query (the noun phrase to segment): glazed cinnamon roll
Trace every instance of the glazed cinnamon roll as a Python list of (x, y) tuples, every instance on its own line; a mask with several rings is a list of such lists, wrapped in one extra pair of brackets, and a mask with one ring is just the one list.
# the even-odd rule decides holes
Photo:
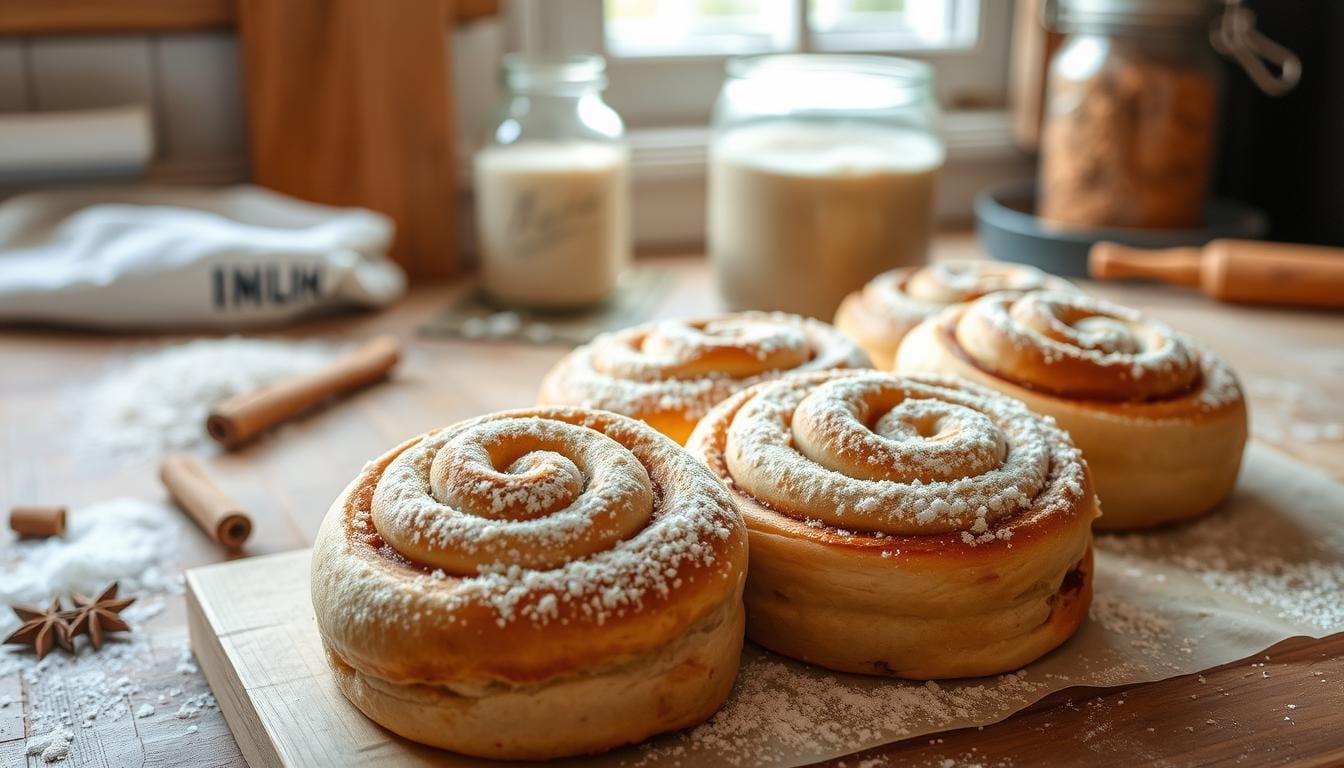
[(785, 313), (745, 312), (695, 320), (671, 320), (638, 326), (600, 337), (563, 358), (545, 377), (540, 392), (540, 403), (571, 405), (607, 410), (640, 419), (682, 444), (698, 421), (714, 404), (747, 386), (791, 372), (870, 367), (869, 359), (850, 339), (825, 323)]
[(925, 679), (990, 675), (1020, 668), (1068, 639), (1086, 615), (1092, 588), (1091, 522), (1099, 512), (1087, 467), (1065, 433), (1010, 398), (962, 381), (874, 372), (833, 372), (794, 375), (753, 387), (722, 402), (698, 426), (687, 445), (731, 490), (747, 523), (752, 559), (746, 589), (748, 637), (779, 653), (841, 671)]
[(597, 752), (698, 723), (717, 711), (733, 685), (742, 640), (746, 534), (731, 497), (702, 465), (650, 427), (619, 415), (568, 408), (544, 408), (488, 415), (411, 439), (368, 464), (330, 509), (318, 533), (312, 562), (312, 600), (328, 660), (343, 694), (372, 720), (408, 739), (479, 757), (537, 759)]
[(987, 385), (1025, 402), (1033, 411), (1053, 417), (1072, 437), (1092, 468), (1105, 515), (1097, 527), (1110, 530), (1143, 528), (1191, 518), (1207, 512), (1229, 493), (1236, 479), (1247, 434), (1246, 406), (1235, 375), (1223, 360), (1188, 337), (1133, 310), (1082, 296), (1047, 292), (1020, 295), (996, 294), (947, 310), (911, 331), (899, 350), (896, 369), (957, 375)]
[(955, 260), (889, 271), (877, 276), (860, 290), (848, 295), (836, 311), (835, 326), (856, 340), (878, 369), (891, 370), (900, 340), (920, 322), (948, 306), (969, 301), (996, 291), (1077, 290), (1072, 283), (1027, 265), (973, 260)]

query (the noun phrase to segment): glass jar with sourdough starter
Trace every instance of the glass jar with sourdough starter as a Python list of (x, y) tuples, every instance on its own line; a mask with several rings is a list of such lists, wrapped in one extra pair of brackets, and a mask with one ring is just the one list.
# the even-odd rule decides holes
[(842, 298), (885, 269), (925, 262), (932, 223), (935, 180), (945, 157), (929, 65), (883, 56), (811, 55), (773, 55), (731, 60), (714, 112), (709, 164), (707, 240), (721, 295), (732, 308), (792, 311), (829, 321)]
[[(1216, 4), (1211, 0), (1059, 0), (1047, 4), (1047, 23), (1066, 34), (1049, 67), (1041, 144), (1038, 213), (1043, 218), (1064, 226), (1089, 227), (1184, 228), (1202, 225), (1216, 137), (1220, 64), (1213, 45), (1240, 62), (1261, 89), (1271, 94), (1286, 92), (1295, 84), (1299, 67), (1294, 55), (1254, 32), (1254, 18), (1234, 0)], [(1281, 68), (1275, 75), (1263, 65), (1267, 59)]]
[(547, 309), (565, 309), (595, 304), (610, 295), (630, 256), (628, 151), (621, 117), (602, 100), (605, 84), (605, 62), (600, 56), (588, 54), (536, 59), (509, 53), (503, 60), (505, 93), (485, 145), (475, 157), (476, 214), (482, 287), (490, 297), (504, 304)]

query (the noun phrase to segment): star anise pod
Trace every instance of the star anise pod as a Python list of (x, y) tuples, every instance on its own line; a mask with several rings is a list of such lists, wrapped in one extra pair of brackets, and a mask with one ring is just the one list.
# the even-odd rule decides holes
[(77, 635), (87, 633), (90, 643), (96, 651), (103, 645), (104, 633), (130, 631), (130, 627), (118, 614), (134, 602), (134, 598), (117, 598), (118, 583), (114, 582), (95, 598), (91, 599), (77, 592), (71, 594), (76, 609), (69, 613), (71, 635)]
[(23, 623), (2, 642), (6, 644), (27, 645), (32, 647), (40, 661), (56, 646), (72, 652), (71, 628), (63, 612), (59, 596), (53, 596), (47, 610), (26, 606), (15, 606), (11, 608)]

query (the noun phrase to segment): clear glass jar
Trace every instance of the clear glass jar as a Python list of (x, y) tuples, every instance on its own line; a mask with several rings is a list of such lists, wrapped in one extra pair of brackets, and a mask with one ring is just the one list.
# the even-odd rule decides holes
[(1051, 222), (1070, 227), (1186, 228), (1201, 225), (1209, 184), (1218, 109), (1219, 64), (1208, 37), (1214, 9), (1209, 0), (1059, 0), (1054, 24), (1066, 37), (1049, 65), (1040, 155), (1037, 214)]
[(708, 248), (723, 299), (733, 308), (789, 311), (830, 321), (841, 299), (883, 270), (925, 262), (932, 223), (935, 182), (946, 152), (939, 132), (939, 113), (932, 92), (932, 69), (923, 63), (882, 56), (816, 55), (772, 55), (731, 60), (713, 113), (707, 212)]
[(510, 54), (503, 57), (504, 95), (483, 147), (475, 156), (476, 215), (482, 287), (493, 300), (509, 305), (547, 309), (569, 309), (595, 304), (610, 295), (630, 257), (629, 156), (622, 119), (601, 97), (606, 84), (604, 59), (590, 54), (538, 59)]

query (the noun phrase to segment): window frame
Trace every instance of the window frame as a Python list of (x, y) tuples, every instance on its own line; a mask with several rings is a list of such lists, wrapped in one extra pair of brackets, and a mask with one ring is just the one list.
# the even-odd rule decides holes
[[(707, 124), (714, 99), (723, 81), (725, 61), (735, 54), (660, 55), (635, 57), (611, 55), (605, 42), (603, 0), (516, 0), (509, 5), (508, 18), (512, 38), (517, 48), (546, 51), (596, 50), (608, 58), (609, 86), (605, 96), (633, 129)], [(974, 45), (963, 47), (903, 50), (886, 48), (846, 49), (849, 53), (892, 54), (925, 61), (936, 67), (935, 94), (946, 112), (966, 106), (1004, 108), (1008, 92), (1008, 56), (1014, 3), (1003, 0), (953, 0), (974, 11), (976, 32)], [(799, 50), (835, 51), (829, 46), (818, 48), (810, 38), (806, 23), (807, 3), (796, 2), (802, 39), (792, 41)]]

